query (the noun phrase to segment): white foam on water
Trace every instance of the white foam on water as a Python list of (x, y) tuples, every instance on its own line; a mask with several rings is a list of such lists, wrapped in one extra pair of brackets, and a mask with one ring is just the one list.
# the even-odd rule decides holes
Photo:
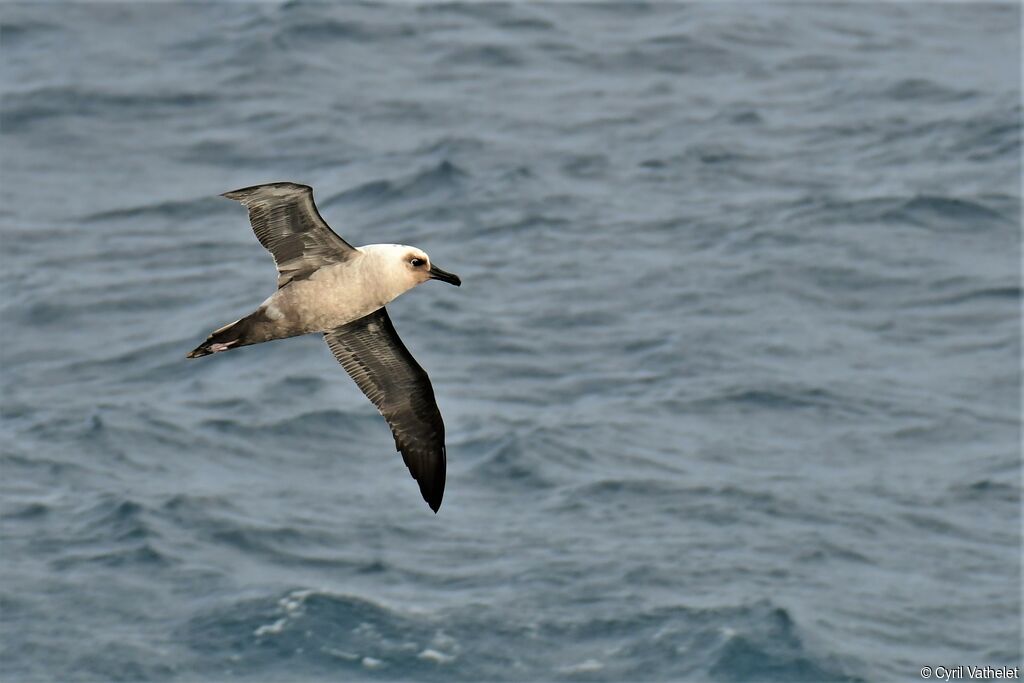
[(254, 631), (254, 636), (259, 637), (270, 634), (276, 634), (282, 631), (287, 622), (287, 618), (281, 618), (270, 624), (266, 624), (259, 627)]
[(418, 658), (425, 660), (432, 661), (439, 664), (444, 664), (453, 661), (456, 657), (438, 651), (433, 649), (428, 648), (419, 653)]

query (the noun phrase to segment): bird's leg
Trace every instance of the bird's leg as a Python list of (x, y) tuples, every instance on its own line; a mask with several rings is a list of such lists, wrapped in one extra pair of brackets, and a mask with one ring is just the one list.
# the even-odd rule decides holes
[(209, 346), (209, 352), (214, 353), (225, 351), (229, 349), (234, 345), (238, 343), (238, 340), (234, 340), (226, 343), (214, 343)]

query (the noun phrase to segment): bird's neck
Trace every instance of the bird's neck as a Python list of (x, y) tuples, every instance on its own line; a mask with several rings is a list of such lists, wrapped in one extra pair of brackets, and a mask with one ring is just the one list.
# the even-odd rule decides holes
[(410, 275), (409, 269), (401, 258), (401, 254), (406, 248), (399, 245), (383, 244), (370, 244), (358, 248), (364, 255), (361, 265), (365, 274), (366, 281), (372, 283), (376, 295), (382, 305), (386, 304), (403, 293), (414, 287), (417, 283)]

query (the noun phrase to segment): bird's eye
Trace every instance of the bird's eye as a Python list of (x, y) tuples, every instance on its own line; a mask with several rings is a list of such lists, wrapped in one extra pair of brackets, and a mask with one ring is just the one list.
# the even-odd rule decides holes
[(419, 267), (425, 264), (425, 261), (421, 259), (417, 258), (414, 258), (410, 260), (410, 264), (414, 267)]

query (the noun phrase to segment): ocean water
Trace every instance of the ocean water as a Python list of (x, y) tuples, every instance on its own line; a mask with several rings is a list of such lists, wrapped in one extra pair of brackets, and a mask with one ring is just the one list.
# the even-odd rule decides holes
[[(5, 681), (879, 681), (918, 680), (921, 666), (1021, 665), (1021, 11), (1018, 4), (289, 4), (0, 4), (0, 163), (2, 426), (0, 585), (0, 677)], [(213, 329), (246, 313), (274, 290), (275, 274), (239, 206), (216, 195), (238, 187), (283, 179), (313, 184), (323, 216), (351, 243), (414, 243), (465, 281), (461, 289), (430, 282), (388, 307), (399, 333), (431, 376), (448, 431), (449, 483), (439, 515), (430, 513), (394, 449), (388, 428), (314, 335), (189, 362), (183, 356)]]

